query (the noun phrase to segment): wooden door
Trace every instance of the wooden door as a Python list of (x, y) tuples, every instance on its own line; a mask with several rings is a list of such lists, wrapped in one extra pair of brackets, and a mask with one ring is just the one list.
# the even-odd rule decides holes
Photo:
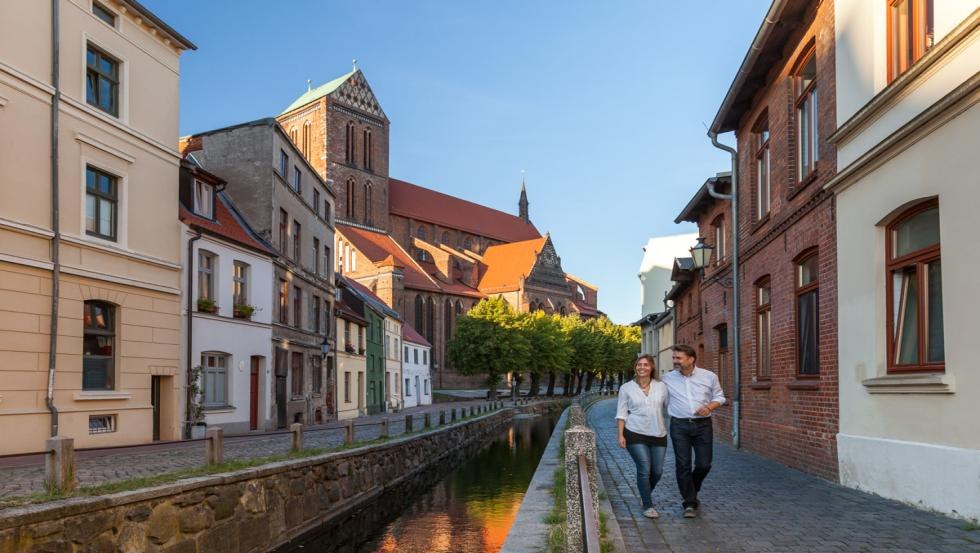
[(160, 417), (161, 405), (161, 377), (155, 375), (151, 377), (151, 399), (152, 413), (153, 435), (152, 437), (153, 441), (159, 441), (160, 437), (161, 415)]
[(251, 356), (250, 388), (250, 430), (258, 430), (259, 392), (259, 379), (260, 357), (256, 356)]

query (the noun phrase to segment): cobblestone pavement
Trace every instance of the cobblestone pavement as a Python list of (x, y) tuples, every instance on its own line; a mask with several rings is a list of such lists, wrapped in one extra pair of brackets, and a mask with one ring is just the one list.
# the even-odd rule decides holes
[[(88, 486), (137, 477), (145, 477), (205, 465), (205, 447), (202, 440), (84, 451), (76, 452), (76, 474), (79, 485)], [(473, 406), (489, 404), (485, 399), (442, 403), (405, 409), (401, 412), (360, 417), (355, 420), (355, 441), (370, 441), (380, 436), (380, 420), (386, 417), (390, 419), (389, 436), (397, 436), (405, 431), (405, 414), (413, 414), (413, 430), (422, 430), (424, 423), (424, 413), (431, 412), (432, 426), (438, 425), (439, 411), (446, 411), (446, 421), (450, 420), (450, 410), (455, 408), (459, 418), (464, 407), (468, 413)], [(44, 470), (42, 455), (0, 458), (0, 500), (43, 491)], [(289, 433), (280, 431), (225, 437), (225, 460), (241, 459), (288, 453), (291, 440)], [(309, 448), (335, 447), (343, 444), (346, 422), (333, 422), (304, 430), (304, 447)], [(512, 403), (504, 400), (504, 407)]]
[(595, 405), (588, 413), (589, 423), (597, 432), (599, 470), (629, 552), (890, 552), (980, 552), (980, 530), (967, 530), (964, 522), (918, 510), (902, 504), (831, 483), (715, 441), (713, 467), (698, 498), (702, 501), (701, 517), (684, 520), (674, 474), (673, 451), (668, 449), (663, 477), (655, 490), (654, 502), (662, 517), (656, 521), (643, 517), (635, 484), (635, 468), (627, 452), (618, 447), (614, 422), (615, 400), (605, 400)]

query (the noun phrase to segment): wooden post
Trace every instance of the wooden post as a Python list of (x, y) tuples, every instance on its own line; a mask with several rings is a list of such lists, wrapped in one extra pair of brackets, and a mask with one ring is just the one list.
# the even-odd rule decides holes
[(405, 426), (404, 433), (409, 433), (414, 432), (413, 415), (409, 414), (405, 416)]
[(223, 429), (219, 427), (212, 427), (207, 429), (205, 433), (206, 455), (208, 465), (215, 465), (223, 463)]
[(291, 452), (300, 452), (303, 448), (303, 425), (300, 423), (294, 423), (290, 426), (291, 438)]
[(425, 413), (424, 414), (424, 428), (428, 429), (429, 428), (431, 427), (431, 413), (427, 412)]
[(73, 439), (60, 436), (56, 436), (46, 440), (45, 445), (46, 450), (45, 465), (45, 485), (49, 492), (65, 492), (73, 490), (75, 486), (75, 473)]
[(345, 445), (349, 445), (353, 444), (354, 440), (354, 429), (353, 420), (347, 420), (345, 428)]
[(455, 422), (457, 417), (457, 412), (456, 408), (452, 408), (451, 411), (451, 421)]
[(439, 424), (440, 426), (445, 425), (446, 421), (446, 412), (442, 409), (439, 414)]
[(380, 438), (387, 438), (389, 435), (389, 418), (383, 418), (380, 422), (381, 429), (380, 434)]

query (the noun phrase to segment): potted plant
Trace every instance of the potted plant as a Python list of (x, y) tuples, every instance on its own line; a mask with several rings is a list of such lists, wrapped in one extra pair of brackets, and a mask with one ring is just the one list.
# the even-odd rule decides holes
[(355, 349), (353, 345), (349, 343), (348, 342), (345, 346), (345, 351), (352, 354), (355, 353)]
[(201, 312), (210, 313), (217, 313), (218, 307), (213, 299), (207, 298), (199, 298), (197, 301), (197, 310)]
[(206, 424), (203, 410), (200, 383), (200, 379), (203, 368), (199, 365), (192, 368), (189, 375), (189, 382), (188, 386), (191, 404), (189, 411), (191, 434), (192, 439), (204, 438), (206, 429)]
[(246, 304), (236, 304), (233, 308), (233, 317), (240, 319), (251, 319), (252, 316), (256, 309), (255, 306), (250, 305)]

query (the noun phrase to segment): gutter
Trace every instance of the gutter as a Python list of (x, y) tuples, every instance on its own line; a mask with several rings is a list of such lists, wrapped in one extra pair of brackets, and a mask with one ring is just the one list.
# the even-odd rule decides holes
[(187, 324), (185, 369), (187, 374), (185, 408), (185, 420), (184, 439), (190, 439), (192, 427), (191, 414), (192, 399), (191, 394), (191, 384), (193, 356), (193, 335), (192, 331), (193, 323), (193, 303), (194, 249), (194, 243), (202, 237), (200, 229), (195, 229), (196, 235), (190, 238), (187, 245), (187, 281), (186, 316)]
[(59, 115), (61, 94), (60, 87), (60, 0), (51, 0), (52, 58), (52, 83), (54, 90), (51, 107), (50, 133), (51, 137), (50, 167), (51, 175), (51, 222), (53, 234), (51, 245), (52, 273), (51, 306), (50, 313), (48, 379), (46, 395), (46, 405), (50, 415), (50, 437), (58, 436), (59, 429), (59, 413), (54, 403), (54, 388), (57, 358), (57, 342), (60, 284), (60, 210), (59, 187)]

